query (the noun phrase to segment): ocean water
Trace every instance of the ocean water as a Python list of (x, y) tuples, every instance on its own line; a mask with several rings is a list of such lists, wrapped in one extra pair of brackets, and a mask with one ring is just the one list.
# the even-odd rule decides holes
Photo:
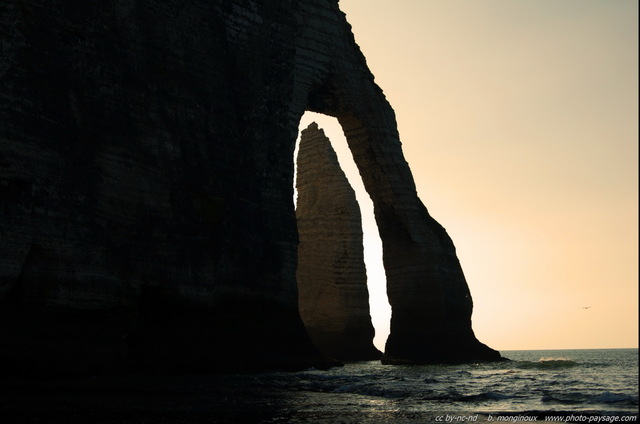
[(348, 363), (343, 367), (324, 371), (316, 370), (294, 373), (273, 373), (250, 377), (253, 389), (278, 395), (276, 413), (268, 417), (268, 422), (317, 423), (411, 423), (434, 422), (526, 422), (530, 421), (621, 422), (638, 421), (638, 349), (609, 349), (604, 350), (569, 350), (505, 351), (501, 353), (512, 361), (461, 365), (399, 366), (385, 366), (377, 362)]
[(274, 372), (258, 374), (198, 375), (135, 375), (33, 380), (0, 378), (0, 424), (57, 423), (101, 423), (118, 424), (137, 423), (170, 424), (217, 423), (374, 424), (536, 422), (581, 422), (585, 423), (636, 422), (638, 418), (638, 349), (607, 350), (501, 351), (511, 361), (460, 365), (385, 366), (376, 361), (351, 363), (328, 370), (308, 370), (300, 372)]

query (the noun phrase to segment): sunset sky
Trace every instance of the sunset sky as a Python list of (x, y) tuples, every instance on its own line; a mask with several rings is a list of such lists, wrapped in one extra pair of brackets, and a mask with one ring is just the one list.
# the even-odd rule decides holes
[[(433, 217), (445, 227), (454, 242), (474, 300), (473, 327), (479, 340), (498, 350), (638, 347), (638, 2), (634, 0), (396, 0), (340, 0), (340, 7), (345, 13), (370, 68), (395, 111), (404, 152), (415, 178), (419, 196)], [(364, 218), (365, 250), (376, 345), (383, 350), (390, 316), (380, 250), (371, 204), (352, 163), (340, 127), (334, 119), (306, 113), (301, 128), (316, 120), (331, 140), (358, 195)]]

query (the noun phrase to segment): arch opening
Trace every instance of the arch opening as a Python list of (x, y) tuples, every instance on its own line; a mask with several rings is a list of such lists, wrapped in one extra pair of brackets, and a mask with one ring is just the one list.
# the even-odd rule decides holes
[[(300, 121), (298, 137), (294, 154), (295, 178), (298, 178), (298, 154), (302, 130), (306, 129), (312, 122), (316, 122), (319, 128), (323, 130), (337, 156), (339, 166), (345, 174), (349, 184), (354, 190), (356, 200), (360, 210), (363, 237), (364, 259), (366, 271), (366, 284), (368, 292), (368, 303), (371, 320), (375, 333), (373, 344), (378, 350), (383, 351), (390, 330), (391, 310), (387, 297), (386, 277), (382, 259), (382, 244), (374, 215), (372, 201), (364, 187), (361, 177), (353, 159), (341, 126), (336, 118), (322, 114), (306, 111)], [(294, 202), (297, 208), (298, 193), (296, 187), (297, 183), (294, 179)], [(306, 255), (305, 251), (301, 248), (298, 255)], [(304, 262), (305, 258), (301, 257), (298, 262)]]

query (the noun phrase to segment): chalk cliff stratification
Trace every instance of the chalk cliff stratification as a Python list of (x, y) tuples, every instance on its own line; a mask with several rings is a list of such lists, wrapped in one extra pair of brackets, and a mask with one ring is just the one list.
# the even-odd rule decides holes
[(402, 154), (394, 114), (368, 68), (336, 0), (190, 0), (181, 2), (148, 0), (85, 2), (4, 0), (0, 5), (0, 306), (0, 366), (13, 371), (92, 372), (126, 369), (132, 360), (144, 368), (214, 370), (306, 367), (323, 362), (306, 333), (297, 308), (296, 270), (298, 241), (293, 200), (293, 154), (298, 124), (305, 109), (338, 117), (374, 205), (381, 236), (393, 317), (385, 357), (387, 362), (494, 359), (500, 356), (476, 340), (471, 329), (471, 298), (451, 241), (418, 199), (411, 174)]
[(360, 210), (354, 191), (341, 168), (330, 141), (315, 122), (301, 132), (297, 161), (297, 202), (296, 213), (299, 236), (297, 279), (299, 308), (301, 317), (312, 340), (322, 353), (339, 360), (367, 360), (378, 359), (383, 355), (373, 345), (374, 329), (371, 322), (366, 270), (364, 260), (362, 222)]

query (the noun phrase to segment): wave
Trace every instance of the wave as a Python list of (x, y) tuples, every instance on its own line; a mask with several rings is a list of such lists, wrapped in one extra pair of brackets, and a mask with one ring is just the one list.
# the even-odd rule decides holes
[(629, 396), (624, 394), (608, 392), (604, 392), (592, 398), (594, 403), (622, 403), (633, 404), (638, 405), (638, 397)]
[(574, 367), (580, 365), (580, 363), (569, 359), (563, 358), (542, 358), (537, 361), (520, 361), (516, 363), (516, 367), (522, 369), (552, 369), (567, 368)]
[(334, 393), (344, 393), (385, 398), (388, 399), (402, 399), (410, 396), (410, 392), (400, 388), (390, 388), (372, 384), (356, 384), (352, 385), (346, 385), (338, 387), (333, 390)]
[(544, 403), (554, 403), (571, 405), (584, 404), (613, 404), (633, 406), (638, 406), (638, 398), (636, 397), (620, 393), (605, 392), (595, 395), (589, 393), (571, 392), (565, 393), (547, 394), (541, 397), (540, 401)]
[(516, 395), (506, 395), (498, 392), (494, 392), (488, 391), (490, 392), (484, 392), (476, 395), (472, 395), (464, 396), (457, 400), (469, 402), (494, 401), (500, 401), (510, 399), (514, 399), (520, 397)]
[(346, 384), (336, 387), (331, 390), (333, 393), (352, 394), (364, 396), (370, 396), (388, 399), (404, 399), (413, 398), (425, 401), (448, 402), (457, 402), (466, 403), (500, 401), (523, 397), (518, 394), (506, 394), (499, 391), (482, 391), (478, 393), (469, 394), (460, 392), (454, 389), (445, 390), (431, 389), (409, 385), (364, 383), (359, 384), (355, 384)]
[(427, 394), (423, 393), (419, 398), (420, 400), (427, 401), (435, 401), (445, 403), (455, 402), (466, 403), (480, 403), (496, 401), (505, 401), (505, 400), (521, 398), (521, 395), (513, 394), (506, 394), (495, 391), (486, 391), (475, 394), (462, 394), (454, 390), (444, 393), (433, 392)]

